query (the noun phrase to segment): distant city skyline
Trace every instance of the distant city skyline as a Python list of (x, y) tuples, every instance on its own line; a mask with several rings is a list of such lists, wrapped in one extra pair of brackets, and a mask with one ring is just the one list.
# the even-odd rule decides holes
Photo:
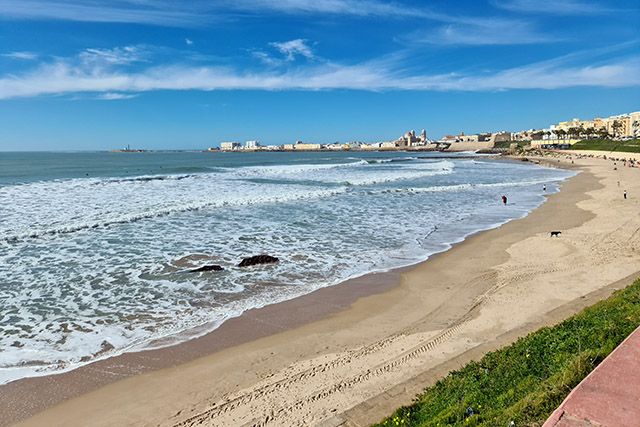
[(639, 13), (637, 1), (527, 0), (445, 1), (421, 2), (372, 0), (292, 1), (251, 0), (190, 2), (188, 11), (163, 0), (134, 1), (28, 0), (17, 2), (0, 0), (0, 151), (29, 150), (105, 150), (127, 146), (144, 149), (202, 149), (227, 141), (259, 140), (265, 144), (286, 144), (299, 139), (318, 143), (391, 140), (408, 129), (425, 130), (431, 139), (458, 132), (472, 133), (539, 128), (574, 118), (603, 117), (640, 110), (640, 36), (637, 25)]

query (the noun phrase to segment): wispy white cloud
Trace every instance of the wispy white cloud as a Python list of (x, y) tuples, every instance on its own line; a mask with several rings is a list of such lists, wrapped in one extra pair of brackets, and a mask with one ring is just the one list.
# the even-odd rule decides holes
[(21, 60), (34, 60), (38, 58), (38, 56), (36, 53), (24, 51), (14, 51), (16, 52), (11, 52), (0, 54), (0, 56), (12, 59)]
[(595, 14), (614, 11), (614, 9), (609, 8), (592, 1), (589, 2), (580, 0), (497, 0), (493, 2), (497, 7), (515, 12), (534, 13), (556, 14), (561, 15), (574, 15)]
[(187, 26), (201, 25), (211, 20), (214, 16), (204, 16), (198, 13), (185, 11), (175, 7), (171, 7), (163, 2), (143, 2), (122, 0), (106, 1), (66, 0), (0, 0), (0, 18), (5, 18), (32, 20), (59, 20), (89, 22), (118, 23), (131, 23), (182, 27)]
[(276, 67), (284, 65), (289, 62), (293, 62), (298, 56), (308, 59), (312, 59), (327, 62), (323, 59), (316, 56), (313, 50), (306, 39), (295, 39), (290, 41), (280, 42), (273, 42), (269, 43), (269, 47), (273, 48), (277, 52), (267, 52), (263, 50), (250, 50), (251, 56), (257, 59), (263, 64), (269, 67)]
[(79, 56), (81, 61), (86, 64), (103, 65), (124, 65), (143, 61), (145, 53), (142, 47), (136, 46), (127, 46), (123, 47), (118, 47), (110, 49), (90, 48), (84, 50)]
[(188, 12), (183, 3), (166, 0), (22, 0), (0, 0), (0, 17), (19, 19), (42, 20), (63, 20), (89, 22), (110, 22), (146, 24), (168, 26), (200, 26), (213, 21), (226, 18), (230, 15), (234, 17), (239, 13), (248, 14), (278, 13), (291, 14), (328, 14), (362, 16), (382, 16), (389, 17), (424, 16), (430, 12), (423, 8), (412, 7), (396, 3), (378, 0), (219, 0), (214, 2), (206, 0), (196, 0), (189, 2)]
[(394, 2), (389, 2), (374, 0), (324, 0), (320, 1), (314, 0), (234, 0), (232, 1), (226, 0), (221, 2), (230, 7), (246, 11), (255, 10), (272, 10), (287, 13), (314, 13), (337, 14), (368, 16), (421, 16), (427, 11), (422, 8), (409, 6)]
[(487, 91), (517, 89), (552, 89), (581, 86), (626, 87), (640, 85), (640, 56), (621, 56), (600, 60), (585, 61), (588, 51), (519, 67), (478, 74), (461, 74), (451, 73), (437, 74), (417, 73), (404, 68), (402, 55), (392, 55), (378, 60), (354, 64), (342, 64), (330, 62), (313, 62), (293, 67), (265, 69), (257, 71), (241, 71), (231, 67), (197, 66), (186, 64), (151, 66), (132, 72), (126, 66), (126, 62), (113, 61), (107, 65), (73, 59), (59, 59), (51, 63), (44, 63), (24, 74), (3, 76), (0, 80), (0, 99), (86, 93), (99, 94), (105, 99), (117, 99), (143, 92), (159, 90), (199, 90), (203, 91), (224, 90), (316, 90), (349, 89), (375, 91), (388, 90)]
[(555, 89), (584, 86), (599, 87), (623, 87), (640, 86), (640, 57), (633, 57), (596, 65), (568, 66), (555, 66), (542, 63), (508, 69), (491, 75), (463, 77), (456, 82), (458, 86), (476, 90), (540, 89)]
[(134, 98), (138, 96), (138, 94), (129, 93), (107, 92), (102, 94), (98, 94), (95, 99), (104, 100), (121, 100), (130, 99)]
[(297, 39), (284, 42), (273, 42), (269, 44), (275, 48), (284, 55), (288, 61), (293, 61), (297, 55), (302, 56), (310, 59), (314, 59), (314, 54), (311, 48), (308, 44), (306, 40), (302, 39)]
[(558, 41), (558, 39), (550, 34), (539, 31), (526, 21), (488, 18), (483, 20), (476, 20), (471, 23), (459, 24), (455, 23), (446, 25), (424, 32), (414, 32), (409, 37), (412, 41), (440, 45), (503, 45), (534, 44)]
[(282, 64), (282, 60), (275, 58), (271, 55), (266, 52), (258, 50), (253, 50), (255, 51), (251, 51), (251, 55), (255, 58), (259, 60), (264, 64), (273, 67), (273, 66), (277, 66)]
[[(426, 20), (442, 23), (440, 27), (429, 26), (429, 30), (413, 34), (424, 42), (445, 45), (479, 45), (526, 44), (552, 41), (552, 37), (533, 28), (531, 24), (521, 19), (510, 19), (488, 16), (469, 16), (462, 13), (445, 13), (434, 10), (423, 4), (417, 6), (408, 2), (384, 0), (218, 0), (213, 2), (208, 0), (192, 0), (187, 11), (180, 3), (169, 0), (0, 0), (0, 18), (134, 23), (167, 26), (192, 27), (205, 26), (215, 21), (239, 18), (243, 16), (263, 16), (271, 14), (305, 15), (318, 14), (360, 17), (374, 17), (382, 19), (411, 19), (411, 23)], [(297, 55), (307, 56), (311, 51), (304, 40), (293, 40), (288, 42), (273, 44), (291, 59)], [(495, 0), (498, 7), (513, 10), (534, 10), (542, 3), (550, 3), (550, 0)], [(559, 5), (554, 3), (554, 10), (571, 10), (583, 5), (577, 0), (567, 0)], [(263, 62), (269, 66), (270, 58), (262, 57)], [(186, 38), (185, 43), (191, 46), (192, 40)], [(587, 5), (581, 10), (589, 10)]]
[[(458, 13), (454, 14), (439, 12), (426, 5), (408, 1), (372, 0), (191, 0), (186, 9), (183, 3), (169, 0), (0, 0), (0, 19), (49, 20), (61, 20), (87, 22), (118, 23), (129, 23), (183, 27), (204, 26), (216, 21), (234, 19), (244, 15), (261, 16), (270, 14), (307, 15), (317, 14), (398, 19), (409, 18), (413, 20), (425, 19), (447, 23), (475, 23), (483, 21), (483, 17), (468, 16)], [(511, 7), (506, 2), (504, 8)]]

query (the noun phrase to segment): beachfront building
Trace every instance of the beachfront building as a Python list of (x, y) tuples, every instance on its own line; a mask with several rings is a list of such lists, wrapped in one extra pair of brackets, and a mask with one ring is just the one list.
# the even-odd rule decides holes
[(321, 150), (322, 148), (321, 144), (309, 143), (304, 143), (301, 141), (297, 141), (293, 146), (294, 151), (295, 150), (304, 151), (312, 151)]
[(457, 142), (472, 142), (470, 143), (486, 142), (491, 140), (492, 134), (490, 133), (482, 133), (465, 135), (465, 133), (461, 131), (460, 135), (456, 135)]
[(634, 112), (630, 113), (624, 114), (609, 117), (603, 120), (609, 134), (615, 137), (622, 138), (631, 138), (640, 136), (640, 112)]
[(362, 144), (361, 144), (359, 149), (362, 150), (376, 150), (380, 149), (381, 143), (364, 143)]
[(326, 145), (325, 148), (332, 151), (338, 151), (349, 150), (350, 148), (349, 144), (342, 144), (338, 142), (335, 143)]
[(576, 118), (569, 121), (564, 121), (550, 126), (550, 130), (552, 134), (549, 139), (566, 139), (571, 138), (576, 139), (609, 136), (622, 139), (629, 138), (640, 137), (640, 112), (632, 112), (603, 118), (598, 116), (592, 120), (583, 120)]
[(256, 140), (248, 140), (250, 141), (246, 141), (244, 147), (245, 150), (257, 150), (261, 148), (260, 143)]
[(401, 148), (407, 148), (411, 147), (424, 146), (428, 144), (426, 130), (423, 129), (420, 136), (416, 136), (415, 130), (408, 131), (394, 142), (396, 147)]
[(479, 135), (475, 134), (467, 135), (465, 135), (463, 131), (458, 137), (458, 138), (460, 141), (461, 142), (470, 142), (474, 143), (475, 142), (479, 142)]
[(458, 136), (454, 135), (446, 135), (440, 139), (439, 142), (446, 143), (452, 143), (459, 142)]
[(231, 151), (238, 150), (241, 148), (241, 144), (237, 142), (222, 142), (220, 145), (220, 149), (223, 151)]
[(380, 149), (383, 150), (395, 149), (399, 147), (398, 142), (396, 141), (385, 141), (387, 142), (382, 142), (380, 145)]
[(491, 141), (494, 134), (488, 133), (466, 134), (463, 132), (457, 135), (446, 135), (438, 141), (444, 143), (461, 143), (463, 142), (468, 143), (472, 143), (487, 142)]
[(629, 136), (636, 138), (640, 138), (640, 111), (638, 111), (629, 114), (630, 118), (630, 134)]
[(369, 144), (357, 141), (353, 141), (344, 144), (344, 149), (347, 150), (358, 150), (362, 149)]

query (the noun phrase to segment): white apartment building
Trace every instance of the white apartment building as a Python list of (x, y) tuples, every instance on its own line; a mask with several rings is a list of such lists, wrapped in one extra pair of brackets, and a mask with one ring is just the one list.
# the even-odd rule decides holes
[(220, 149), (224, 151), (229, 151), (238, 150), (241, 148), (241, 144), (237, 142), (222, 142), (220, 145)]

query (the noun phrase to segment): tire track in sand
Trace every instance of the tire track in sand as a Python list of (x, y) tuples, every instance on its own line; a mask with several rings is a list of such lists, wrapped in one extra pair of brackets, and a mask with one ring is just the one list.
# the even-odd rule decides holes
[[(432, 338), (404, 353), (378, 366), (345, 379), (301, 399), (287, 406), (272, 410), (264, 418), (253, 421), (253, 426), (264, 426), (291, 412), (301, 409), (307, 405), (332, 395), (384, 374), (434, 349), (459, 331), (473, 316), (472, 312), (480, 306), (482, 298), (475, 302), (471, 309), (453, 325)], [(181, 427), (201, 425), (251, 402), (269, 395), (314, 375), (352, 362), (354, 357), (359, 358), (378, 351), (389, 345), (405, 334), (396, 334), (390, 337), (358, 350), (353, 351), (333, 361), (310, 369), (274, 383), (268, 384), (226, 402), (216, 405), (209, 409), (174, 425), (176, 427)]]

